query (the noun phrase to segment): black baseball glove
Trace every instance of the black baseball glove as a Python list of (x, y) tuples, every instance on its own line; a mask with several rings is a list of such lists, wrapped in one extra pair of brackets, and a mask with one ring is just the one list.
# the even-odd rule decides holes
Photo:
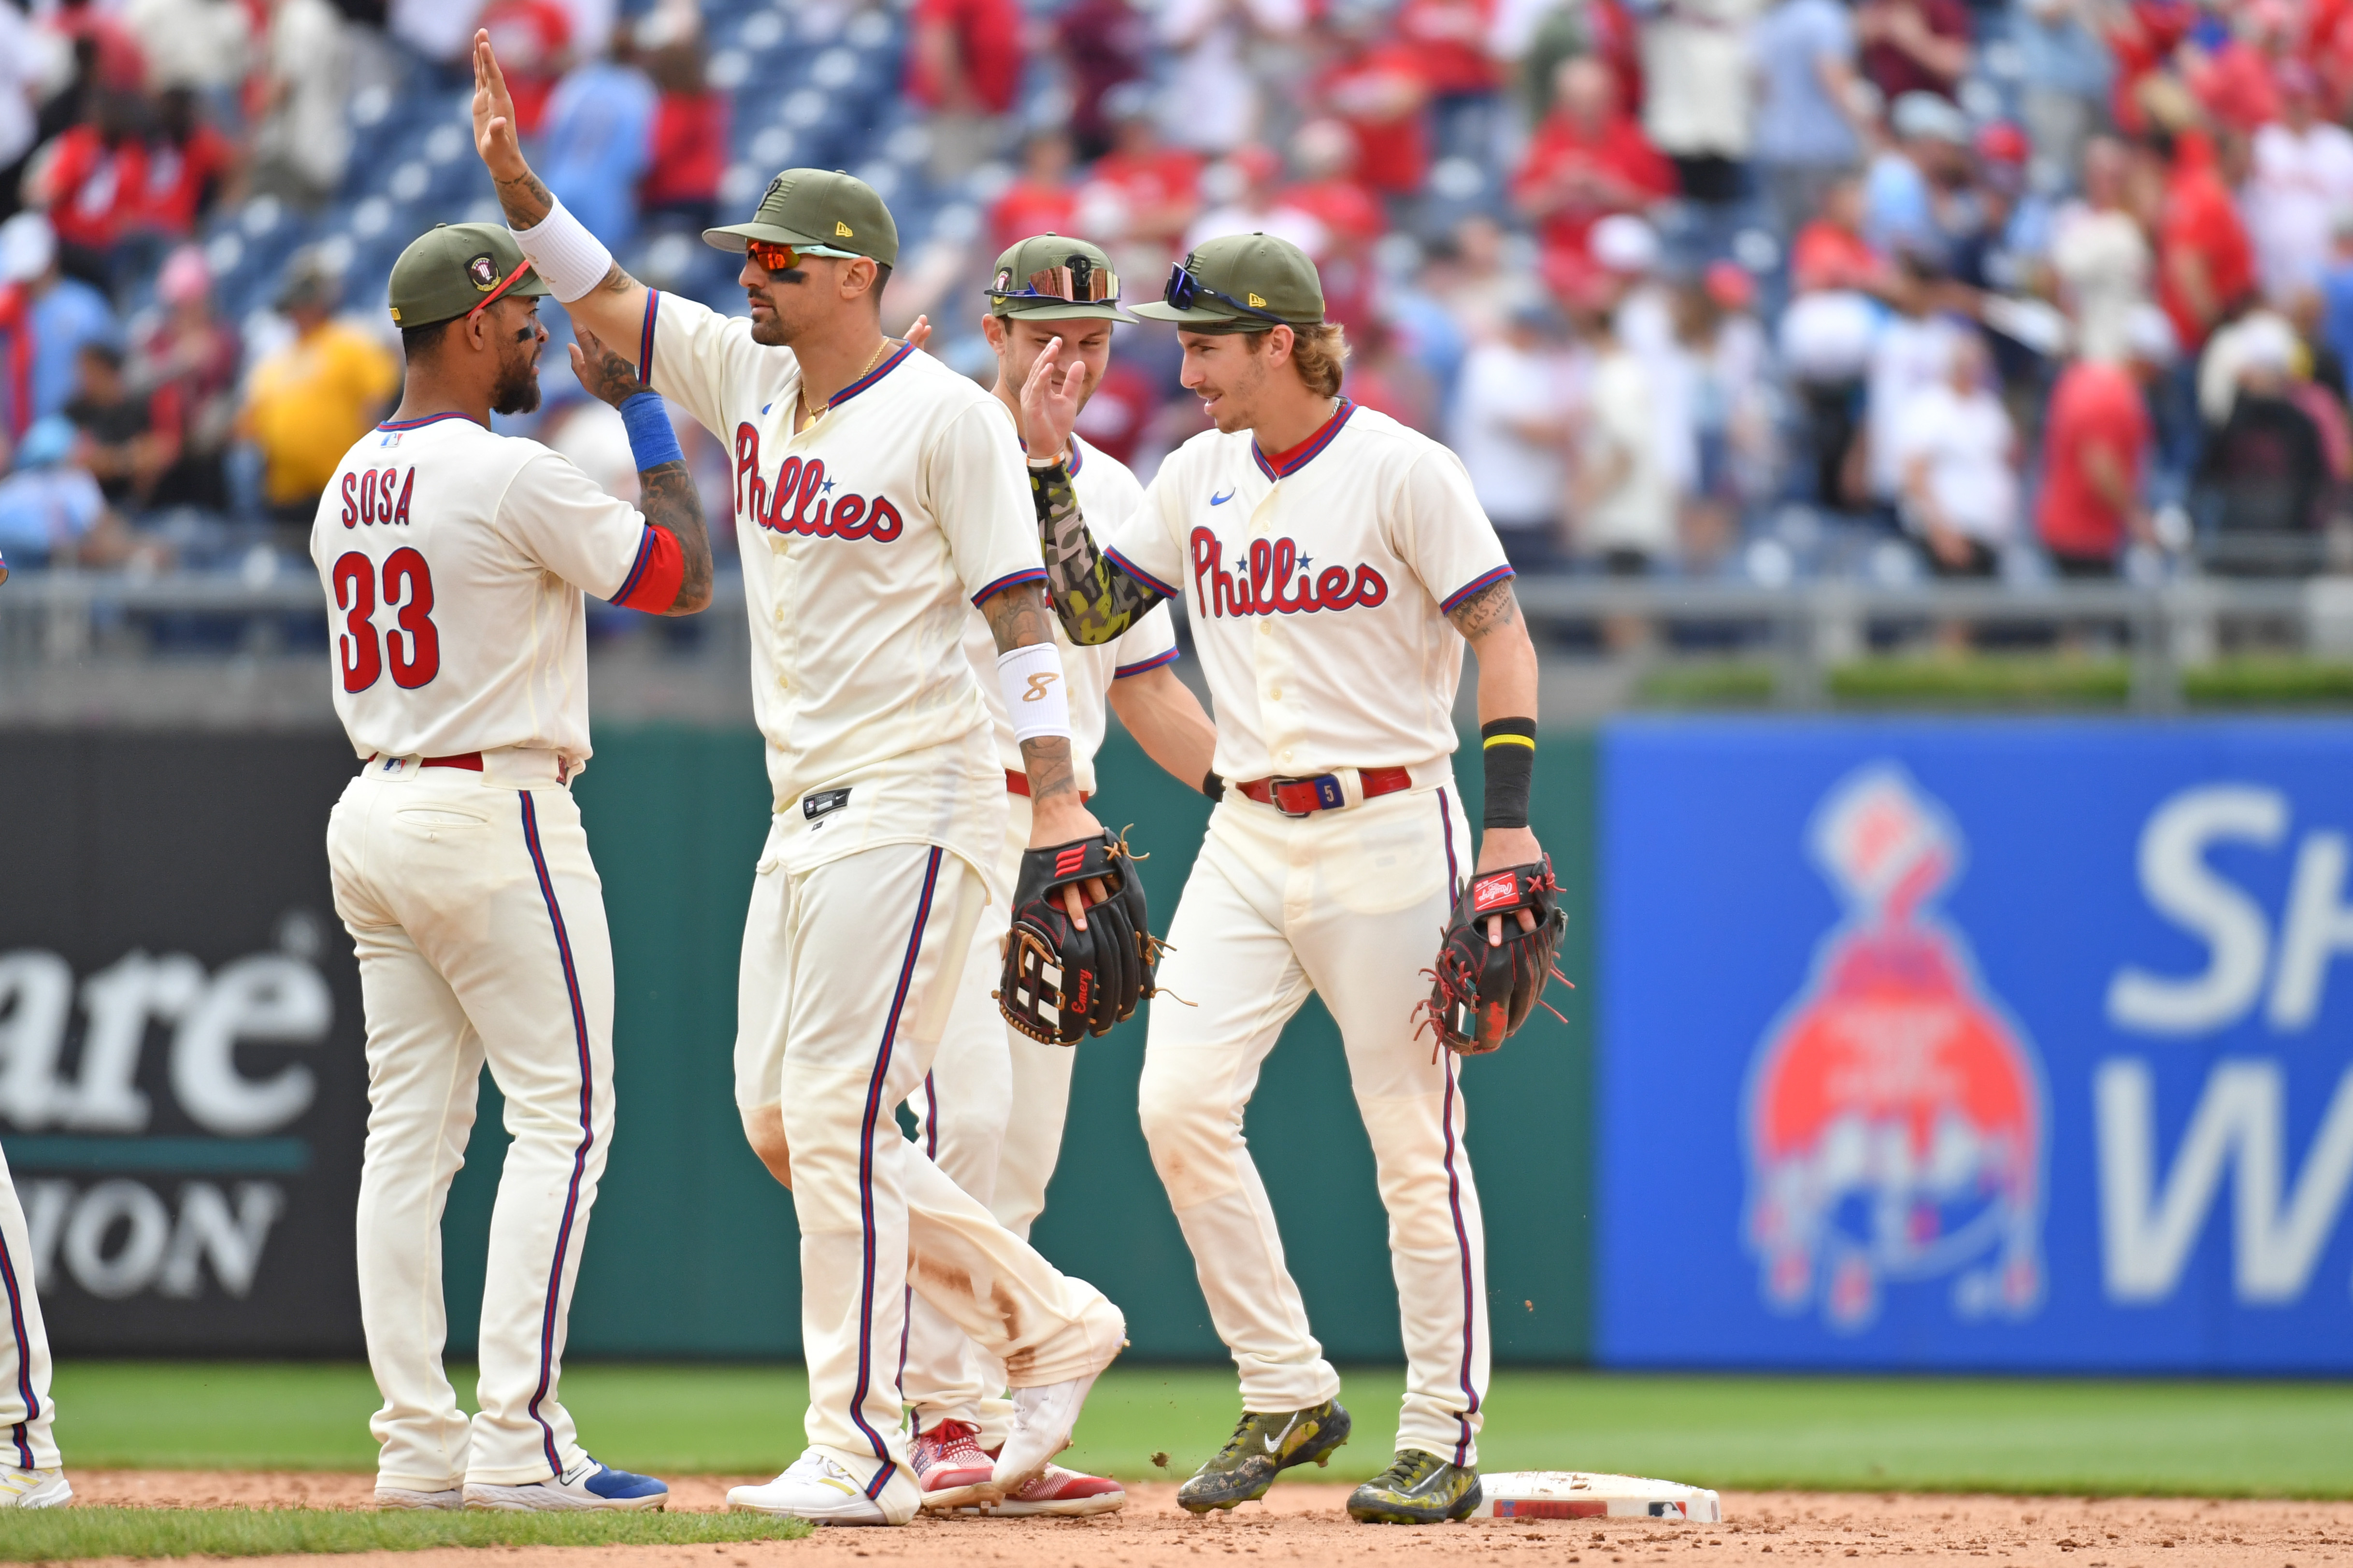
[[(1461, 894), (1447, 926), (1431, 975), (1432, 994), (1424, 1005), (1427, 1021), (1445, 1046), (1465, 1056), (1494, 1050), (1528, 1018), (1556, 973), (1555, 962), (1567, 920), (1556, 902), (1557, 887), (1548, 857), (1544, 861), (1475, 876)], [(1490, 945), (1488, 931), (1492, 917), (1501, 916), (1501, 944)], [(1525, 910), (1534, 916), (1533, 928), (1524, 929), (1517, 914)]]
[[(1152, 994), (1156, 946), (1148, 931), (1144, 891), (1124, 838), (1107, 835), (1024, 853), (1019, 869), (997, 1000), (1008, 1024), (1040, 1043), (1073, 1045), (1084, 1035), (1101, 1036), (1133, 1014), (1140, 999)], [(1097, 879), (1111, 889), (1103, 901), (1085, 907), (1086, 927), (1080, 930), (1068, 912), (1064, 889)]]

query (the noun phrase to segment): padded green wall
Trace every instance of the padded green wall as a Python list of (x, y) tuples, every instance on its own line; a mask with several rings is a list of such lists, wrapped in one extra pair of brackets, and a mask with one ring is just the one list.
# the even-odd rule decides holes
[[(770, 1357), (798, 1353), (797, 1240), (789, 1200), (744, 1145), (733, 1100), (730, 1063), (740, 927), (768, 809), (757, 734), (677, 729), (601, 731), (596, 761), (576, 788), (605, 888), (616, 952), (617, 1132), (587, 1244), (570, 1328), (572, 1351), (586, 1355)], [(1541, 1013), (1502, 1053), (1464, 1064), (1469, 1137), (1487, 1222), (1491, 1309), (1497, 1359), (1554, 1363), (1588, 1353), (1591, 1171), (1589, 988), (1561, 995), (1567, 1027)], [(1293, 1268), (1327, 1354), (1348, 1361), (1401, 1360), (1383, 1215), (1335, 1026), (1312, 999), (1269, 1060), (1246, 1126), (1281, 1220)], [(1141, 1020), (1081, 1047), (1062, 1158), (1035, 1240), (1059, 1265), (1101, 1286), (1128, 1313), (1133, 1356), (1159, 1360), (1222, 1360), (1185, 1247), (1137, 1131), (1134, 1095), (1145, 1036)], [(1208, 802), (1163, 774), (1116, 732), (1099, 763), (1105, 821), (1135, 824), (1156, 925), (1165, 930), (1208, 816)], [(1534, 826), (1555, 859), (1572, 920), (1561, 968), (1582, 986), (1591, 973), (1594, 746), (1589, 734), (1544, 738)], [(486, 1081), (476, 1147), (451, 1195), (445, 1250), (453, 1351), (471, 1348), (498, 1149), (495, 1094)], [(1467, 809), (1478, 820), (1478, 778), (1466, 768)]]

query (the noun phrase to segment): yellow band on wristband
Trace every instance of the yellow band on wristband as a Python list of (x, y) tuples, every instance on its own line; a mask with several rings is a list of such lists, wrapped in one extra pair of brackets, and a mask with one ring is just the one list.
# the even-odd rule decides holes
[(1499, 744), (1509, 744), (1524, 746), (1533, 749), (1535, 745), (1535, 738), (1514, 734), (1501, 734), (1485, 738), (1482, 749), (1491, 748)]

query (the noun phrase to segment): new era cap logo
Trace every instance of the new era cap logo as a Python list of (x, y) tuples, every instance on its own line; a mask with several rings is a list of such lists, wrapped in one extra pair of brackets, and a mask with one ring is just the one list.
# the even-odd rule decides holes
[(1484, 911), (1513, 905), (1518, 901), (1516, 874), (1507, 871), (1479, 879), (1473, 884), (1472, 905), (1474, 911)]
[(1249, 292), (1246, 297), (1247, 303), (1252, 308), (1264, 308), (1267, 300), (1254, 292)]
[(837, 220), (835, 227), (835, 234), (841, 237), (853, 237), (853, 232), (846, 223)]
[(466, 270), (470, 280), (478, 291), (487, 293), (496, 287), (500, 280), (500, 272), (492, 257), (486, 253), (473, 256), (466, 264)]

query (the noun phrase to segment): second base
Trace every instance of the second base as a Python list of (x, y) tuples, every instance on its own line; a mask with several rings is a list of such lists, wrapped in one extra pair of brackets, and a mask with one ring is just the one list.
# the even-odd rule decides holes
[(1713, 1490), (1656, 1479), (1588, 1472), (1520, 1471), (1482, 1473), (1482, 1501), (1470, 1517), (1535, 1519), (1651, 1519), (1682, 1522), (1719, 1522), (1723, 1517), (1718, 1495)]

